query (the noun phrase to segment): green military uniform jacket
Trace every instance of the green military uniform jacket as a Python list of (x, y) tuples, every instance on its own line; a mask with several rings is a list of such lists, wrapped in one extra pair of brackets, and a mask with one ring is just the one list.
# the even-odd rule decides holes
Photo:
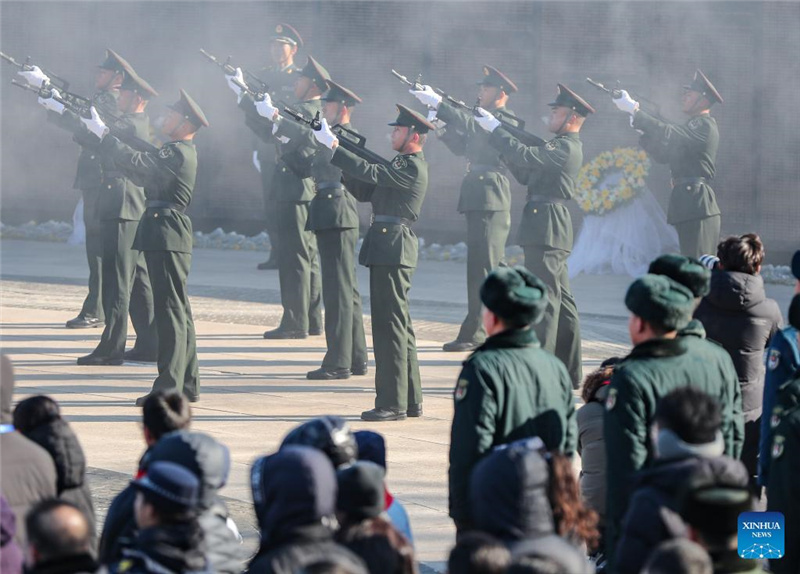
[(657, 402), (664, 396), (675, 389), (689, 385), (708, 394), (718, 400), (722, 408), (722, 432), (726, 447), (725, 454), (738, 458), (741, 451), (741, 442), (736, 442), (737, 428), (743, 431), (743, 418), (741, 414), (741, 398), (739, 394), (737, 421), (734, 412), (736, 401), (732, 395), (735, 391), (728, 382), (730, 376), (729, 365), (738, 389), (738, 380), (729, 357), (727, 362), (721, 360), (706, 346), (714, 344), (694, 335), (683, 335), (674, 339), (656, 338), (641, 343), (615, 368), (610, 385), (604, 421), (604, 430), (607, 458), (607, 518), (610, 528), (609, 543), (613, 544), (631, 495), (632, 479), (636, 471), (649, 465), (654, 459), (649, 427), (653, 421)]
[(513, 329), (489, 337), (464, 363), (454, 393), (454, 409), (449, 458), (449, 514), (456, 521), (469, 521), (469, 480), (472, 470), (479, 460), (495, 446), (534, 436), (541, 438), (548, 450), (559, 450), (570, 456), (575, 451), (577, 444), (576, 414), (571, 381), (563, 362), (542, 349), (534, 331), (530, 329)]
[(583, 161), (582, 144), (577, 133), (561, 134), (539, 147), (525, 146), (500, 126), (491, 135), (489, 140), (492, 146), (501, 153), (508, 164), (527, 171), (526, 178), (520, 182), (528, 185), (527, 200), (519, 230), (518, 241), (519, 245), (534, 245), (571, 251), (573, 244), (573, 231), (571, 217), (565, 203), (574, 197), (576, 179)]
[[(280, 202), (309, 202), (314, 197), (314, 186), (310, 168), (310, 157), (315, 151), (306, 145), (305, 138), (299, 141), (291, 140), (286, 144), (279, 143), (277, 164), (270, 183), (274, 200)], [(267, 143), (277, 141), (272, 132), (274, 124), (269, 120), (260, 116), (256, 111), (253, 99), (245, 93), (239, 105), (245, 112), (245, 123), (261, 140)], [(295, 110), (306, 117), (313, 118), (322, 109), (321, 100), (317, 99), (295, 104)]]
[[(668, 223), (675, 224), (704, 218), (721, 214), (713, 191), (709, 184), (715, 173), (715, 162), (719, 144), (719, 132), (715, 119), (706, 113), (689, 119), (684, 126), (661, 121), (642, 111), (637, 111), (633, 117), (633, 127), (645, 132), (640, 143), (656, 162), (669, 164), (673, 180), (673, 189), (668, 210)], [(705, 177), (705, 181), (698, 180)]]
[(372, 203), (373, 217), (388, 216), (405, 220), (407, 224), (374, 222), (366, 233), (359, 255), (359, 262), (365, 266), (396, 266), (416, 268), (418, 256), (418, 238), (409, 225), (418, 220), (428, 186), (428, 166), (422, 152), (396, 155), (390, 165), (372, 164), (339, 146), (334, 151), (330, 162), (341, 169), (344, 175), (346, 188), (358, 201)]
[[(295, 102), (294, 91), (294, 83), (300, 68), (293, 64), (282, 69), (271, 66), (264, 69), (260, 75), (262, 80), (269, 88), (274, 100), (281, 100), (287, 102)], [(274, 138), (266, 142), (258, 137), (255, 145), (259, 161), (274, 164), (277, 159), (277, 147), (281, 144)], [(273, 171), (262, 165), (261, 174), (263, 178), (269, 178), (265, 181), (261, 184), (270, 185)]]
[(197, 150), (191, 141), (166, 142), (157, 153), (138, 152), (110, 135), (102, 140), (101, 149), (112, 157), (116, 166), (121, 170), (136, 184), (144, 187), (147, 202), (167, 202), (169, 206), (148, 206), (140, 222), (134, 244), (134, 249), (142, 251), (166, 251), (186, 253), (192, 253), (193, 235), (191, 219), (183, 212), (190, 204), (196, 180), (197, 166)]
[[(504, 172), (505, 168), (500, 153), (489, 143), (490, 135), (479, 126), (471, 114), (442, 101), (437, 110), (437, 117), (447, 124), (444, 132), (439, 139), (456, 155), (465, 157), (469, 162), (466, 174), (461, 186), (458, 207), (460, 213), (472, 211), (511, 211), (511, 198), (510, 183)], [(497, 111), (512, 113), (501, 106)]]
[[(317, 231), (343, 229), (356, 229), (360, 226), (355, 198), (347, 192), (341, 182), (342, 176), (341, 169), (331, 164), (333, 151), (317, 144), (312, 131), (308, 126), (289, 120), (282, 120), (275, 135), (288, 137), (299, 144), (304, 140), (311, 153), (308, 157), (311, 175), (315, 185), (315, 194), (309, 205), (309, 212), (306, 229), (310, 231)], [(343, 127), (352, 130), (351, 124), (344, 124)], [(300, 154), (306, 156), (305, 151)]]
[(771, 452), (772, 458), (769, 474), (770, 478), (767, 493), (767, 510), (771, 512), (780, 512), (784, 514), (785, 524), (784, 530), (786, 554), (781, 560), (770, 560), (771, 571), (777, 573), (800, 573), (800, 375), (783, 384), (779, 389), (773, 414), (774, 430)]

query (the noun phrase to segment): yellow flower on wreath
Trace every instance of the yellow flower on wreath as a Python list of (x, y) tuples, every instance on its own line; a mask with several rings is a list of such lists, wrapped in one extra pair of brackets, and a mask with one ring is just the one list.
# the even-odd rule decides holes
[[(626, 147), (602, 152), (590, 162), (583, 166), (578, 175), (576, 189), (576, 199), (578, 204), (584, 212), (601, 215), (631, 201), (645, 188), (645, 179), (648, 174), (651, 163), (646, 153), (640, 149)], [(601, 188), (597, 187), (598, 183), (604, 181), (606, 177), (616, 171), (621, 171), (621, 177), (618, 183), (611, 187), (605, 185)]]

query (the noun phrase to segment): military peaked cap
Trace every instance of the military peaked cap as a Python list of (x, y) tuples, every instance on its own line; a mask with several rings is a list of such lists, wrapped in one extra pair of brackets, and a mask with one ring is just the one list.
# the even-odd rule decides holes
[(309, 55), (307, 65), (301, 70), (300, 74), (311, 79), (321, 91), (325, 91), (327, 88), (327, 83), (331, 78), (327, 70), (312, 57)]
[(518, 91), (517, 85), (503, 73), (497, 69), (486, 64), (483, 68), (483, 74), (484, 76), (478, 85), (488, 85), (500, 88), (502, 90), (510, 94)]
[(181, 89), (179, 101), (169, 107), (171, 109), (181, 114), (188, 120), (198, 128), (210, 125), (205, 115), (199, 106), (188, 94), (185, 90)]
[(558, 84), (558, 93), (556, 99), (548, 105), (552, 107), (566, 107), (571, 109), (580, 115), (586, 117), (588, 114), (596, 112), (594, 108), (582, 98), (563, 84)]
[(697, 68), (692, 83), (684, 86), (685, 89), (698, 92), (704, 96), (712, 103), (723, 103), (723, 99), (719, 92), (701, 70)]
[(296, 46), (299, 48), (303, 47), (303, 42), (302, 38), (295, 28), (290, 25), (285, 23), (281, 23), (276, 26), (272, 40), (278, 42), (285, 43)]
[(362, 99), (352, 91), (329, 79), (327, 83), (329, 89), (322, 98), (323, 101), (340, 103), (349, 107), (362, 102)]
[(401, 104), (395, 104), (399, 112), (396, 121), (387, 124), (391, 126), (404, 126), (412, 129), (420, 134), (424, 134), (431, 130), (435, 130), (435, 126), (419, 113)]
[(120, 86), (120, 90), (127, 90), (135, 92), (145, 99), (150, 99), (151, 97), (158, 96), (158, 92), (148, 83), (138, 75), (132, 68), (131, 71), (125, 74), (125, 77)]
[(133, 70), (132, 66), (122, 57), (111, 49), (106, 49), (106, 59), (97, 67), (104, 69), (111, 70), (120, 73), (127, 73)]

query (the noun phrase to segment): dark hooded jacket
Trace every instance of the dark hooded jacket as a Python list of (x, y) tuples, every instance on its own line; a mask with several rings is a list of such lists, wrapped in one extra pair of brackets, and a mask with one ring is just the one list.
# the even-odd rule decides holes
[(565, 565), (568, 571), (581, 574), (582, 569), (569, 569), (568, 565), (579, 565), (588, 571), (588, 564), (582, 552), (563, 538), (557, 535), (549, 496), (550, 480), (550, 465), (538, 449), (543, 446), (538, 439), (526, 439), (497, 448), (478, 463), (473, 471), (470, 483), (470, 498), (474, 527), (497, 538), (507, 545), (515, 558), (527, 556), (539, 556), (541, 548), (552, 545), (558, 547), (556, 558)]
[(63, 557), (51, 560), (40, 562), (30, 567), (25, 569), (25, 574), (91, 574), (103, 572), (98, 564), (90, 554), (85, 553), (67, 557)]
[(254, 463), (251, 473), (254, 506), (261, 536), (260, 549), (248, 567), (249, 574), (293, 574), (310, 565), (324, 561), (336, 564), (355, 574), (368, 574), (365, 565), (356, 555), (333, 541), (337, 487), (335, 472), (330, 461), (321, 451), (303, 446), (287, 446), (275, 454), (259, 459)]
[(621, 574), (639, 574), (649, 556), (661, 542), (674, 538), (687, 536), (686, 526), (678, 513), (683, 494), (699, 483), (735, 487), (746, 487), (748, 483), (748, 472), (741, 462), (726, 456), (703, 458), (690, 456), (682, 459), (656, 460), (652, 467), (642, 471), (637, 475), (630, 505), (623, 521), (622, 532), (615, 555), (617, 571)]
[[(227, 509), (217, 492), (226, 484), (230, 467), (229, 449), (211, 437), (200, 432), (177, 431), (163, 436), (145, 455), (140, 463), (140, 469), (146, 471), (147, 465), (157, 461), (169, 461), (183, 466), (193, 472), (200, 480), (200, 515), (198, 521), (203, 531), (204, 547), (210, 571), (223, 573), (238, 573), (242, 571), (245, 558), (241, 545), (236, 535), (227, 525), (228, 514)], [(119, 561), (122, 557), (124, 548), (133, 544), (136, 528), (133, 515), (134, 489), (130, 485), (115, 498), (110, 507), (100, 546), (100, 561), (105, 564)]]
[(180, 525), (167, 525), (148, 528), (138, 532), (132, 547), (123, 550), (123, 559), (118, 563), (109, 566), (108, 571), (113, 574), (117, 573), (134, 574), (144, 573), (161, 574), (197, 572), (212, 572), (207, 566), (205, 554), (202, 547), (202, 529), (196, 524), (190, 525), (182, 524)]
[(741, 385), (743, 410), (746, 422), (757, 421), (761, 415), (764, 379), (765, 375), (764, 352), (771, 338), (781, 328), (782, 316), (778, 305), (772, 298), (767, 300), (762, 277), (745, 273), (715, 270), (712, 274), (709, 294), (703, 298), (695, 313), (695, 317), (703, 323), (708, 338), (721, 344), (731, 356)]
[(46, 450), (53, 460), (55, 465), (57, 477), (57, 493), (59, 498), (77, 506), (87, 518), (91, 531), (92, 551), (97, 552), (96, 518), (90, 489), (86, 477), (86, 461), (84, 453), (77, 436), (65, 420), (59, 418), (38, 426), (26, 432), (25, 436)]

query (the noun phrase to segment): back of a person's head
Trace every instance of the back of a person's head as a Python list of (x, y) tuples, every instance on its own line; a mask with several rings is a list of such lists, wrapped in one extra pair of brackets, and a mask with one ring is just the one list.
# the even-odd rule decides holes
[(553, 557), (537, 556), (535, 557), (523, 557), (515, 560), (505, 572), (508, 574), (573, 574), (564, 568), (564, 566), (556, 561)]
[(0, 424), (12, 424), (13, 418), (11, 406), (13, 400), (14, 386), (15, 383), (13, 365), (9, 357), (4, 354), (0, 354)]
[(351, 464), (357, 459), (358, 449), (355, 437), (347, 421), (342, 417), (330, 415), (325, 415), (305, 422), (291, 430), (283, 440), (280, 448), (295, 445), (311, 447), (322, 451), (331, 461), (335, 468), (339, 468), (347, 464)]
[(191, 408), (189, 402), (182, 393), (174, 392), (154, 391), (145, 400), (142, 410), (142, 420), (144, 428), (149, 432), (151, 438), (156, 441), (166, 434), (175, 431), (188, 429), (191, 421)]
[(511, 556), (509, 551), (503, 543), (488, 534), (478, 531), (471, 531), (459, 537), (449, 556), (447, 570), (448, 574), (504, 574), (511, 561)]
[(358, 460), (363, 460), (375, 463), (387, 470), (386, 457), (386, 446), (384, 437), (380, 434), (376, 432), (368, 430), (363, 430), (354, 432), (354, 437), (357, 445), (358, 455)]
[(68, 502), (55, 499), (50, 499), (41, 502), (31, 508), (25, 518), (28, 542), (35, 552), (37, 562), (50, 561), (85, 554), (90, 551), (91, 532), (87, 518), (80, 509)]
[(754, 275), (758, 272), (763, 262), (765, 254), (764, 246), (759, 236), (753, 233), (740, 236), (731, 236), (721, 241), (718, 245), (717, 254), (719, 258), (721, 267), (726, 271), (732, 271), (746, 273)]
[(413, 574), (417, 572), (413, 547), (405, 537), (386, 519), (382, 517), (374, 517), (340, 530), (336, 537), (337, 541), (346, 547), (363, 560), (371, 574)]
[(683, 497), (680, 503), (680, 512), (683, 519), (694, 534), (694, 539), (710, 552), (735, 549), (739, 515), (744, 512), (750, 512), (753, 508), (752, 494), (747, 487), (732, 487), (711, 485), (694, 488)]
[(581, 393), (581, 397), (586, 404), (592, 401), (599, 389), (610, 382), (611, 377), (613, 374), (614, 365), (602, 366), (596, 370), (588, 374), (585, 378)]
[(711, 559), (706, 550), (696, 543), (686, 538), (677, 538), (662, 543), (652, 552), (641, 574), (713, 574), (713, 567)]
[(61, 418), (59, 406), (57, 402), (48, 396), (38, 395), (23, 400), (19, 402), (14, 410), (13, 417), (13, 424), (15, 429), (25, 434), (40, 426), (52, 422)]
[(662, 398), (656, 405), (655, 420), (660, 430), (667, 429), (673, 432), (683, 441), (690, 444), (702, 444), (709, 443), (715, 440), (721, 427), (721, 409), (717, 400), (701, 390), (688, 386), (673, 390)]
[(330, 561), (323, 561), (308, 565), (298, 571), (298, 574), (361, 574), (361, 571), (357, 571), (342, 564)]
[(588, 574), (595, 571), (590, 564), (584, 551), (564, 537), (553, 534), (536, 538), (519, 541), (510, 546), (513, 567), (518, 569), (508, 571), (522, 573), (533, 572), (539, 574)]

